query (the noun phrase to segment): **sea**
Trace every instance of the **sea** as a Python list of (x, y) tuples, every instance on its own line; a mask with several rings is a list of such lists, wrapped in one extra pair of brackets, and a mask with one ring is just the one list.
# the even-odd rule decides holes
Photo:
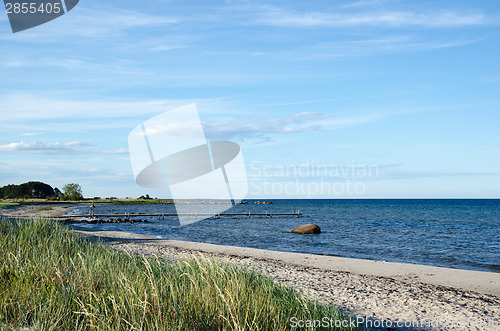
[[(272, 250), (416, 264), (493, 272), (500, 272), (500, 199), (337, 199), (289, 200), (267, 200), (270, 204), (254, 204), (255, 200), (247, 200), (248, 204), (237, 204), (225, 213), (288, 213), (300, 211), (302, 217), (280, 216), (267, 217), (263, 216), (224, 216), (220, 218), (210, 218), (185, 226), (180, 226), (176, 217), (161, 219), (157, 217), (140, 217), (148, 223), (83, 224), (90, 230), (102, 230), (123, 231), (144, 234), (159, 238), (256, 248)], [(118, 205), (105, 204), (97, 205), (96, 214), (155, 213), (175, 213), (174, 205)], [(317, 224), (321, 229), (321, 235), (300, 235), (289, 233), (295, 226), (309, 223)], [(88, 206), (73, 207), (72, 214), (88, 214)]]

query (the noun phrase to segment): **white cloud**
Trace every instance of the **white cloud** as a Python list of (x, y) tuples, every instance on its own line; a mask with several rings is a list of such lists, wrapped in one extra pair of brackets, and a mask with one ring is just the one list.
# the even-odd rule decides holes
[[(0, 39), (7, 39), (19, 41), (48, 42), (52, 42), (63, 37), (86, 37), (103, 39), (118, 35), (127, 30), (136, 28), (155, 27), (167, 26), (179, 22), (178, 18), (147, 14), (135, 11), (103, 6), (96, 6), (92, 8), (84, 6), (79, 6), (78, 8), (52, 22), (40, 26), (35, 29), (27, 30), (17, 34), (0, 35)], [(43, 38), (39, 37), (43, 34)]]
[(257, 121), (249, 121), (248, 119), (228, 120), (209, 123), (204, 123), (205, 132), (208, 139), (252, 139), (254, 138), (268, 140), (270, 135), (277, 135), (301, 133), (331, 129), (335, 129), (348, 126), (353, 126), (377, 120), (387, 115), (359, 115), (348, 117), (344, 117), (334, 118), (325, 114), (314, 112), (303, 112), (280, 118), (265, 119)]
[(41, 135), (44, 133), (42, 132), (25, 132), (27, 133), (23, 133), (22, 136), (30, 136)]
[(473, 26), (487, 24), (486, 17), (482, 14), (478, 13), (472, 14), (467, 14), (450, 11), (444, 11), (428, 13), (418, 13), (411, 11), (398, 11), (382, 10), (375, 12), (362, 12), (354, 13), (309, 11), (311, 12), (302, 12), (282, 9), (277, 7), (265, 6), (261, 12), (257, 23), (269, 25), (296, 27), (334, 27), (367, 26), (396, 27), (409, 26), (436, 27), (450, 27)]
[(389, 2), (396, 2), (400, 0), (362, 0), (353, 3), (347, 4), (342, 6), (342, 8), (347, 8), (366, 7), (374, 7), (382, 5)]
[(45, 67), (59, 67), (69, 69), (73, 69), (78, 67), (83, 68), (88, 68), (91, 66), (82, 60), (78, 59), (38, 59), (37, 61), (23, 60), (18, 58), (14, 60), (8, 60), (4, 62), (5, 67), (16, 68)]
[[(382, 109), (371, 109), (367, 111), (355, 113), (338, 113), (334, 115), (316, 112), (303, 112), (279, 118), (272, 118), (257, 120), (240, 117), (236, 120), (232, 119), (208, 123), (203, 124), (208, 139), (258, 139), (269, 142), (270, 136), (326, 130), (333, 130), (376, 122), (387, 118), (417, 113), (440, 111), (446, 111), (464, 107), (460, 104), (457, 105), (438, 105), (430, 107), (417, 107), (401, 109), (393, 109), (393, 107), (389, 107)], [(478, 106), (476, 104), (467, 106)], [(265, 107), (270, 107), (274, 105), (268, 105)]]
[(36, 142), (26, 142), (22, 141), (3, 145), (0, 145), (0, 152), (5, 153), (30, 154), (84, 154), (88, 153), (97, 154), (123, 154), (128, 153), (127, 149), (123, 148), (112, 150), (102, 150), (90, 149), (93, 145), (88, 143), (76, 142), (63, 142), (65, 143), (58, 142), (52, 143)]
[(295, 58), (300, 56), (301, 60), (316, 58), (333, 58), (358, 56), (362, 57), (371, 56), (375, 54), (398, 53), (408, 52), (427, 51), (438, 49), (460, 47), (479, 42), (479, 39), (469, 40), (434, 40), (432, 41), (419, 39), (413, 36), (405, 35), (400, 36), (389, 36), (377, 38), (321, 43), (307, 47), (300, 53), (295, 54)]
[(9, 121), (26, 120), (36, 120), (64, 118), (78, 120), (78, 119), (101, 118), (131, 117), (151, 113), (158, 113), (184, 105), (192, 102), (192, 100), (162, 100), (140, 101), (126, 101), (74, 100), (59, 98), (54, 98), (24, 93), (14, 93), (0, 97), (0, 105), (2, 105), (1, 113), (3, 125)]
[(188, 46), (178, 45), (157, 45), (159, 46), (155, 46), (150, 49), (152, 51), (169, 51), (173, 50), (186, 48)]
[(43, 128), (44, 132), (82, 132), (90, 130), (103, 132), (115, 129), (124, 129), (128, 131), (144, 120), (154, 115), (189, 104), (195, 103), (199, 106), (201, 117), (233, 115), (237, 112), (231, 100), (221, 98), (205, 99), (157, 99), (140, 101), (134, 100), (125, 100), (73, 99), (56, 96), (52, 97), (25, 93), (14, 93), (0, 97), (0, 130), (4, 132), (15, 132), (19, 134), (23, 132), (38, 132)]
[(150, 15), (135, 11), (106, 7), (95, 9), (82, 9), (78, 11), (78, 14), (73, 16), (67, 23), (71, 25), (71, 29), (68, 33), (87, 36), (97, 36), (101, 37), (105, 34), (120, 32), (128, 29), (140, 27), (155, 27), (173, 24), (178, 22), (178, 19), (159, 15)]

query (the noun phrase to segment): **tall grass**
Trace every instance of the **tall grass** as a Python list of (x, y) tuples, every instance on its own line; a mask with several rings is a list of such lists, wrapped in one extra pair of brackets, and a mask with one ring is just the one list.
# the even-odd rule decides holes
[(0, 219), (0, 326), (12, 328), (27, 327), (37, 330), (283, 330), (290, 329), (290, 318), (295, 317), (299, 320), (317, 320), (325, 317), (335, 319), (344, 318), (333, 307), (323, 306), (305, 299), (294, 290), (276, 283), (270, 278), (257, 273), (214, 261), (198, 259), (173, 263), (159, 259), (127, 255), (98, 242), (94, 243), (80, 237), (58, 224), (45, 219), (15, 220)]

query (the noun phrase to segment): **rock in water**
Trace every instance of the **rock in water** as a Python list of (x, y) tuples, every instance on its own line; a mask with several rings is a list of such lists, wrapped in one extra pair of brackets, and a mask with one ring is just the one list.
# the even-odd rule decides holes
[(295, 228), (291, 231), (292, 233), (303, 234), (317, 234), (321, 233), (321, 230), (319, 226), (314, 224), (304, 224), (306, 225), (301, 225)]

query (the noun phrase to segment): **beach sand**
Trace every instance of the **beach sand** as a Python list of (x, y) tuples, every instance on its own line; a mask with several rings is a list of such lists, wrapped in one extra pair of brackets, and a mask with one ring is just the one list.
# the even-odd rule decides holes
[[(41, 205), (23, 205), (11, 208), (4, 209), (0, 209), (0, 215), (8, 217), (38, 217), (36, 216), (45, 217), (57, 217), (62, 216), (69, 213), (68, 207), (74, 207), (77, 205), (71, 204), (43, 204)], [(52, 208), (49, 210), (43, 210), (47, 208)]]
[[(337, 257), (272, 251), (257, 249), (170, 240), (158, 240), (148, 236), (122, 232), (102, 231), (98, 232), (88, 231), (75, 225), (75, 231), (85, 236), (102, 239), (112, 247), (120, 250), (143, 255), (154, 255), (170, 260), (180, 260), (194, 257), (216, 259), (242, 267), (255, 269), (298, 290), (309, 298), (333, 305), (360, 320), (369, 320), (366, 325), (374, 329), (419, 330), (500, 330), (500, 273), (495, 273), (433, 267), (428, 266), (344, 258)], [(63, 215), (53, 212), (51, 216)]]

